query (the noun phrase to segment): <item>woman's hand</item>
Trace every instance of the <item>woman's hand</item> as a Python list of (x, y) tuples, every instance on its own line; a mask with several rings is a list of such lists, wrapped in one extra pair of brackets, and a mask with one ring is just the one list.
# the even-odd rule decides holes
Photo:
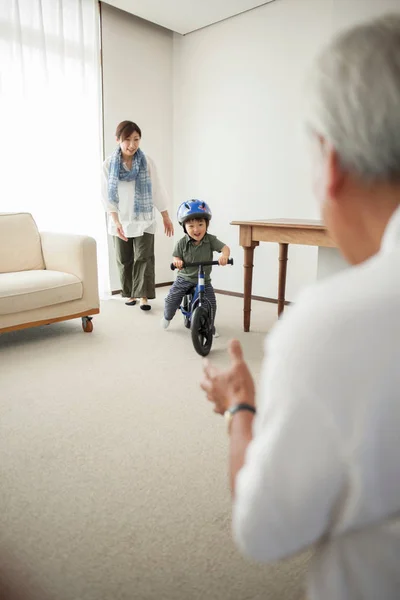
[(125, 235), (123, 228), (120, 222), (118, 220), (115, 224), (117, 231), (117, 233), (118, 237), (124, 241), (128, 241), (128, 239)]
[(124, 241), (128, 241), (128, 239), (125, 235), (121, 222), (120, 223), (118, 212), (111, 212), (110, 215), (113, 221), (117, 231), (117, 236)]
[(180, 270), (181, 269), (183, 268), (183, 260), (178, 257), (173, 257), (173, 263), (176, 268)]
[(165, 234), (169, 237), (173, 236), (174, 234), (174, 229), (173, 224), (171, 220), (168, 215), (164, 216), (163, 217), (163, 221)]
[(239, 341), (234, 340), (229, 343), (229, 353), (231, 360), (231, 367), (225, 370), (219, 370), (205, 360), (204, 375), (200, 385), (207, 395), (207, 399), (214, 404), (214, 412), (222, 415), (231, 406), (235, 404), (244, 403), (255, 405), (255, 388), (253, 379), (249, 370), (243, 358), (243, 353)]

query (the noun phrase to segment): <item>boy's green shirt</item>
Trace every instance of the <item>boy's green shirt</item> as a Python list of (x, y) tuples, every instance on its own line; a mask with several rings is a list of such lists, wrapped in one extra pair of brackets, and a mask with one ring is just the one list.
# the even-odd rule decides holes
[[(206, 233), (199, 245), (195, 245), (192, 239), (187, 234), (177, 242), (172, 255), (181, 259), (184, 263), (189, 262), (198, 262), (213, 261), (213, 252), (221, 252), (223, 248), (226, 244), (221, 241), (214, 235)], [(196, 284), (198, 277), (198, 267), (188, 267), (179, 270), (179, 276)], [(204, 266), (205, 283), (211, 283), (211, 266)]]

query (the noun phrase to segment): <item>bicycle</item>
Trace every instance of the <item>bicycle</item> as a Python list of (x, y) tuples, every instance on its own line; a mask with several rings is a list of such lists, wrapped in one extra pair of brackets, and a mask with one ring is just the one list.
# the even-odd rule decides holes
[[(214, 266), (219, 265), (219, 261), (207, 261), (201, 262), (184, 263), (184, 267), (198, 266), (198, 282), (189, 293), (184, 296), (180, 309), (183, 315), (185, 327), (191, 330), (192, 343), (196, 352), (202, 356), (207, 356), (211, 350), (213, 339), (214, 328), (213, 323), (214, 317), (211, 304), (205, 296), (205, 283), (204, 266)], [(227, 264), (233, 265), (234, 261), (230, 257)], [(177, 268), (172, 262), (171, 271)]]

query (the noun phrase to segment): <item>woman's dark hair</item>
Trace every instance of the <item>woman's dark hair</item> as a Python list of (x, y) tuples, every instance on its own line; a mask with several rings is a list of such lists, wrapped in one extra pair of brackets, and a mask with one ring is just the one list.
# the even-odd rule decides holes
[(117, 138), (123, 141), (129, 137), (135, 132), (141, 137), (141, 130), (137, 124), (131, 121), (126, 120), (119, 123), (116, 129), (116, 133), (115, 134)]

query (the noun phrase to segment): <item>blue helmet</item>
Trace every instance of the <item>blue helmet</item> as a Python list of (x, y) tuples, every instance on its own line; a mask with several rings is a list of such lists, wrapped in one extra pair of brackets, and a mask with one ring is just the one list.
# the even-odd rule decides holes
[(203, 218), (210, 222), (212, 215), (211, 210), (206, 202), (194, 199), (192, 199), (182, 203), (179, 207), (177, 213), (177, 218), (180, 225), (184, 225), (187, 220), (197, 218)]

